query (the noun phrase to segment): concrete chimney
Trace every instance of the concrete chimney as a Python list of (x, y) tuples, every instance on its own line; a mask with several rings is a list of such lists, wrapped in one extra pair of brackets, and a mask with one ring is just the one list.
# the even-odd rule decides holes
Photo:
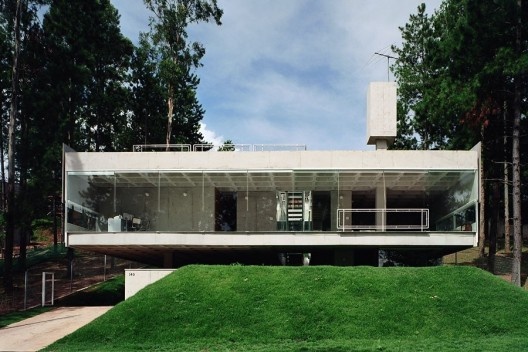
[(397, 113), (396, 94), (396, 83), (392, 82), (371, 82), (368, 87), (367, 102), (367, 145), (375, 145), (377, 149), (386, 149), (394, 142), (396, 135), (397, 121), (396, 117)]

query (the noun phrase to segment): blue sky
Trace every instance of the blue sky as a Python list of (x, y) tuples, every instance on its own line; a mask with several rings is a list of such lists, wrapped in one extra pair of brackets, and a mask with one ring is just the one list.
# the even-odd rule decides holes
[[(191, 27), (191, 39), (202, 42), (206, 49), (203, 66), (198, 72), (201, 82), (198, 92), (199, 99), (206, 111), (203, 122), (206, 141), (220, 143), (227, 139), (242, 144), (306, 144), (309, 150), (369, 150), (374, 148), (366, 145), (366, 93), (369, 81), (387, 81), (387, 60), (373, 53), (391, 54), (390, 45), (402, 43), (398, 27), (404, 25), (423, 0), (373, 0), (369, 1), (349, 0), (217, 0), (224, 13), (221, 26), (202, 24)], [(111, 0), (120, 13), (122, 33), (136, 43), (140, 31), (148, 31), (148, 11), (141, 0)], [(429, 13), (440, 6), (441, 0), (425, 1)]]

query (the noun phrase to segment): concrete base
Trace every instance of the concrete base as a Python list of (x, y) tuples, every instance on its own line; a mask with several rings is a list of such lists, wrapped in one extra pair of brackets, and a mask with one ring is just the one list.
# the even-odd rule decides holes
[(172, 273), (176, 269), (125, 269), (125, 300), (136, 294), (140, 290), (149, 285)]

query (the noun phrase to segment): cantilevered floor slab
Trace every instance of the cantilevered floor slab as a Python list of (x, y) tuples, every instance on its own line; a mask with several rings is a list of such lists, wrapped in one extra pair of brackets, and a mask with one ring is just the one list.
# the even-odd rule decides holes
[(159, 265), (163, 262), (163, 255), (175, 252), (190, 257), (195, 253), (201, 254), (226, 252), (257, 252), (261, 253), (298, 252), (308, 252), (331, 249), (370, 248), (400, 248), (411, 249), (415, 248), (446, 251), (454, 251), (475, 246), (475, 232), (361, 232), (305, 232), (263, 233), (235, 232), (231, 233), (205, 232), (170, 233), (166, 232), (130, 232), (108, 233), (68, 233), (68, 245), (73, 248), (97, 252), (113, 256)]

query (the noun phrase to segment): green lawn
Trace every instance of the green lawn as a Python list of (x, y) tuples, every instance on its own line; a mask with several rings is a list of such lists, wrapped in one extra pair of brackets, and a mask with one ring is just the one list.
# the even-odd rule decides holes
[(526, 331), (528, 324), (528, 293), (481, 270), (470, 267), (401, 268), (339, 267), (189, 266), (181, 269), (136, 294), (90, 324), (47, 348), (53, 351), (119, 351), (128, 350), (187, 351), (463, 351), (528, 350)]

